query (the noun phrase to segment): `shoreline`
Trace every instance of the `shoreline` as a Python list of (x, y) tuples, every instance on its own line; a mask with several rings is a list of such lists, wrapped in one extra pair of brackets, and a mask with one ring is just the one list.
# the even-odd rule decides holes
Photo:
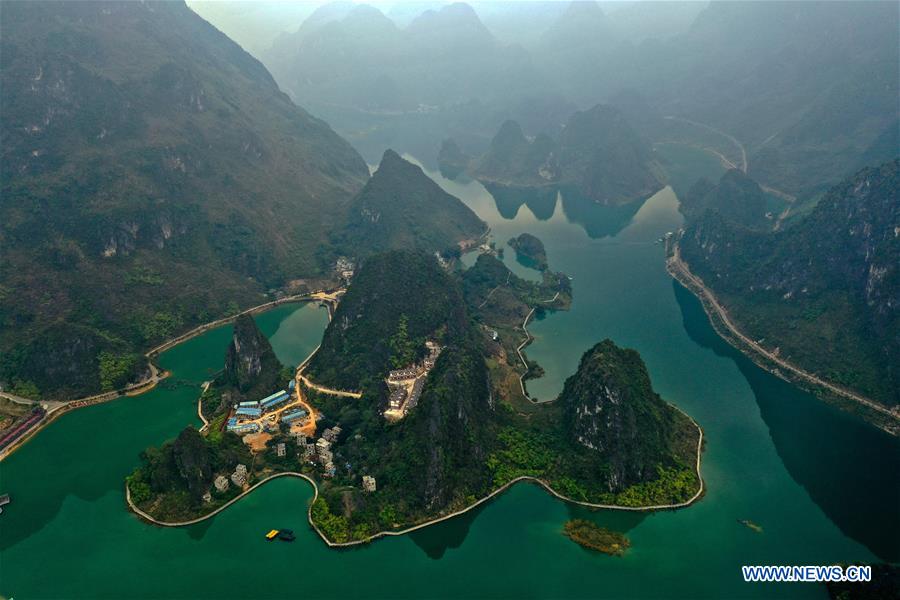
[[(530, 396), (526, 390), (524, 379), (530, 370), (530, 368), (521, 350), (528, 345), (535, 339), (527, 329), (527, 323), (533, 315), (536, 309), (533, 306), (526, 316), (521, 327), (525, 334), (525, 338), (522, 342), (516, 349), (519, 358), (525, 368), (525, 372), (518, 376), (521, 390), (526, 399), (534, 404), (541, 404), (555, 400), (540, 401)], [(558, 290), (552, 299), (541, 301), (543, 303), (553, 303), (559, 296), (560, 292)]]
[(25, 432), (0, 452), (0, 462), (6, 459), (59, 417), (75, 410), (115, 400), (125, 396), (138, 396), (153, 389), (171, 374), (167, 371), (160, 371), (153, 361), (159, 354), (210, 330), (232, 322), (242, 315), (247, 314), (251, 315), (266, 311), (284, 304), (318, 301), (324, 302), (331, 314), (330, 295), (336, 293), (323, 290), (289, 296), (255, 306), (230, 316), (199, 325), (184, 333), (154, 347), (145, 353), (151, 373), (148, 379), (130, 384), (121, 389), (65, 401), (43, 401), (17, 397), (4, 393), (0, 393), (4, 397), (17, 402), (27, 401), (34, 405), (52, 404), (44, 416)]
[[(833, 398), (822, 397), (826, 391), (845, 401), (850, 400), (853, 408), (860, 409), (868, 409), (896, 422), (900, 421), (900, 416), (888, 409), (861, 395), (824, 380), (763, 348), (740, 331), (729, 317), (727, 311), (714, 294), (697, 275), (691, 272), (688, 265), (681, 259), (677, 240), (671, 246), (672, 254), (666, 258), (666, 269), (670, 276), (698, 298), (713, 328), (720, 337), (751, 360), (754, 364), (772, 374), (792, 384), (807, 390), (829, 404), (836, 404), (840, 408), (844, 408), (840, 403), (836, 403)], [(900, 436), (900, 426), (896, 425), (892, 428), (867, 415), (865, 410), (859, 411), (855, 413), (867, 423), (895, 437)], [(788, 371), (793, 377), (783, 372), (782, 369)]]
[(634, 507), (593, 503), (571, 499), (553, 489), (545, 480), (530, 476), (521, 476), (513, 479), (462, 509), (398, 530), (389, 530), (377, 532), (364, 539), (347, 542), (333, 542), (327, 538), (313, 520), (311, 514), (312, 508), (319, 495), (318, 485), (312, 477), (303, 473), (288, 471), (269, 475), (213, 511), (206, 515), (190, 520), (178, 522), (168, 522), (159, 520), (146, 513), (134, 504), (126, 481), (125, 485), (125, 497), (128, 508), (144, 521), (159, 526), (173, 528), (193, 525), (212, 518), (269, 481), (283, 477), (296, 477), (306, 480), (313, 487), (314, 495), (306, 510), (308, 523), (326, 545), (331, 548), (342, 548), (358, 546), (370, 543), (384, 537), (401, 536), (460, 516), (488, 502), (506, 491), (516, 484), (522, 482), (537, 484), (552, 496), (562, 501), (589, 508), (605, 510), (617, 510), (635, 512), (653, 512), (663, 510), (673, 510), (690, 506), (700, 499), (705, 494), (705, 484), (701, 473), (703, 438), (703, 430), (696, 421), (679, 408), (674, 407), (686, 416), (697, 429), (698, 433), (695, 470), (699, 483), (698, 489), (692, 497), (679, 503)]

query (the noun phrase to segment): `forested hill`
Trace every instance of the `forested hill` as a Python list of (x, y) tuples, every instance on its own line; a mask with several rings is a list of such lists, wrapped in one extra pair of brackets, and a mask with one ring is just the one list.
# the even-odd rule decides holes
[(603, 205), (619, 205), (651, 195), (663, 186), (662, 169), (653, 156), (651, 146), (636, 132), (617, 108), (606, 105), (597, 105), (589, 110), (573, 113), (556, 141), (543, 133), (529, 141), (516, 121), (505, 121), (492, 141), (488, 151), (473, 166), (473, 175), (483, 182), (513, 187), (539, 188), (543, 187), (556, 188)]
[[(334, 541), (358, 540), (383, 529), (398, 529), (470, 506), (477, 499), (520, 476), (538, 477), (560, 493), (577, 500), (634, 506), (682, 502), (694, 495), (699, 484), (695, 472), (698, 432), (694, 424), (654, 394), (639, 354), (604, 342), (587, 354), (557, 402), (542, 404), (523, 413), (507, 390), (505, 370), (517, 356), (498, 349), (490, 334), (496, 311), (468, 311), (460, 288), (485, 287), (484, 270), (494, 271), (499, 281), (508, 280), (495, 271), (505, 268), (500, 260), (485, 254), (474, 268), (483, 270), (477, 283), (444, 270), (433, 256), (404, 250), (375, 255), (364, 262), (338, 307), (307, 372), (316, 384), (362, 391), (362, 398), (348, 398), (310, 391), (311, 400), (327, 422), (341, 424), (341, 440), (333, 446), (337, 473), (319, 484), (319, 498), (312, 508), (312, 520)], [(388, 386), (383, 381), (389, 370), (406, 366), (423, 358), (426, 340), (436, 341), (443, 347), (433, 368), (427, 373), (418, 402), (406, 409), (402, 418), (386, 418)], [(366, 494), (359, 487), (361, 473), (377, 478), (378, 492)]]
[(900, 276), (900, 161), (896, 160), (877, 167), (866, 168), (830, 190), (807, 217), (789, 229), (769, 234), (752, 232), (725, 220), (718, 213), (708, 212), (686, 229), (680, 243), (682, 257), (720, 298), (747, 335), (770, 349), (779, 348), (781, 356), (826, 379), (848, 387), (891, 407), (900, 403)]
[(739, 169), (729, 169), (716, 184), (705, 178), (698, 180), (689, 190), (679, 204), (680, 211), (689, 219), (700, 218), (706, 210), (716, 210), (725, 218), (737, 224), (756, 229), (772, 228), (772, 221), (766, 218), (767, 207), (765, 194), (758, 184)]
[(392, 150), (386, 150), (378, 169), (350, 206), (346, 225), (338, 243), (345, 254), (362, 258), (371, 254), (393, 249), (415, 249), (431, 253), (458, 250), (460, 242), (475, 240), (485, 232), (487, 226), (462, 201), (446, 192), (425, 174), (421, 168), (405, 160)]
[[(194, 324), (234, 311), (236, 305), (262, 302), (260, 292), (289, 280), (319, 274), (331, 257), (320, 245), (369, 176), (364, 160), (326, 124), (291, 103), (261, 64), (180, 2), (5, 2), (0, 37), (2, 61), (2, 194), (0, 231), (3, 259), (0, 269), (0, 381), (28, 396), (71, 397), (120, 386), (142, 369), (138, 351)], [(99, 354), (107, 357), (101, 374)]]
[(582, 455), (602, 462), (603, 466), (592, 475), (601, 480), (600, 485), (612, 490), (658, 479), (658, 468), (691, 468), (691, 453), (686, 457), (673, 449), (681, 446), (675, 440), (689, 427), (687, 418), (664, 401), (653, 391), (645, 365), (637, 351), (618, 347), (608, 338), (583, 354), (577, 373), (567, 379), (558, 401), (562, 404), (567, 434), (574, 445), (582, 447)]
[[(466, 328), (462, 298), (447, 272), (440, 267), (434, 257), (418, 252), (397, 250), (376, 255), (364, 262), (338, 307), (325, 333), (320, 347), (309, 363), (307, 371), (316, 382), (341, 389), (356, 390), (371, 386), (377, 391), (388, 370), (408, 364), (424, 352), (424, 342), (428, 337), (437, 338)], [(398, 334), (403, 323), (403, 334)]]

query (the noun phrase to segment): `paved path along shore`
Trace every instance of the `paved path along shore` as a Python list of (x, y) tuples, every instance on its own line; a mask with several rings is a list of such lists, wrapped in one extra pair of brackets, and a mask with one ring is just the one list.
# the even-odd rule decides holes
[(676, 509), (689, 506), (701, 498), (705, 490), (701, 472), (701, 458), (703, 442), (703, 429), (688, 415), (682, 411), (698, 429), (695, 469), (699, 484), (698, 489), (692, 497), (679, 503), (636, 507), (602, 504), (573, 500), (556, 491), (544, 480), (529, 476), (518, 477), (508, 482), (465, 508), (429, 520), (404, 529), (378, 532), (362, 540), (341, 543), (330, 541), (313, 521), (311, 514), (312, 506), (318, 498), (319, 493), (316, 481), (308, 475), (297, 472), (284, 472), (271, 475), (258, 482), (234, 498), (205, 516), (183, 522), (167, 522), (156, 519), (136, 506), (131, 498), (130, 492), (126, 482), (125, 489), (126, 502), (129, 508), (143, 519), (156, 525), (167, 527), (189, 526), (210, 519), (269, 481), (282, 477), (295, 477), (304, 479), (312, 485), (314, 492), (313, 498), (307, 508), (307, 520), (312, 528), (328, 546), (333, 548), (350, 547), (369, 543), (383, 537), (405, 535), (432, 525), (443, 522), (464, 514), (500, 495), (514, 485), (521, 482), (529, 482), (538, 484), (555, 497), (566, 502), (590, 508), (636, 512), (647, 512)]
[(896, 420), (900, 421), (900, 415), (861, 395), (824, 380), (817, 376), (795, 365), (767, 350), (740, 331), (730, 318), (725, 308), (700, 278), (692, 273), (687, 265), (680, 257), (680, 249), (675, 241), (672, 254), (667, 260), (667, 269), (672, 275), (692, 291), (700, 296), (704, 307), (708, 313), (711, 309), (728, 331), (754, 352), (808, 382), (822, 387), (840, 396), (854, 401)]
[[(169, 373), (158, 369), (153, 363), (152, 359), (175, 346), (217, 327), (230, 323), (243, 314), (254, 314), (265, 311), (283, 304), (310, 301), (321, 301), (331, 306), (344, 292), (343, 287), (333, 291), (319, 290), (303, 294), (288, 296), (252, 307), (234, 315), (216, 320), (196, 327), (151, 349), (144, 354), (149, 359), (148, 366), (151, 374), (147, 379), (130, 384), (121, 389), (67, 401), (41, 400), (32, 400), (1, 391), (0, 397), (22, 404), (41, 404), (47, 412), (40, 420), (8, 446), (0, 451), (0, 461), (5, 459), (47, 425), (60, 416), (72, 410), (113, 400), (125, 395), (138, 395), (150, 390), (160, 381), (168, 377)], [(208, 425), (203, 418), (198, 405), (198, 414), (204, 422), (204, 428)]]

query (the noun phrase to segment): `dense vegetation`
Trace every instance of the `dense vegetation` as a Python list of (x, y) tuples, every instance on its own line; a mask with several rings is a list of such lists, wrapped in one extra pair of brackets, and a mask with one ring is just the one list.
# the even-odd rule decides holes
[(766, 218), (767, 208), (767, 200), (765, 194), (758, 184), (739, 169), (731, 169), (722, 176), (719, 182), (715, 184), (704, 178), (697, 181), (680, 201), (679, 208), (688, 220), (698, 219), (708, 210), (714, 210), (720, 213), (724, 218), (749, 228), (758, 229), (771, 228), (772, 222)]
[(364, 263), (337, 309), (324, 335), (321, 346), (307, 367), (307, 374), (318, 383), (342, 389), (355, 390), (376, 386), (391, 367), (402, 325), (405, 337), (413, 341), (418, 355), (424, 352), (424, 342), (430, 335), (440, 340), (445, 333), (448, 319), (461, 320), (462, 303), (451, 281), (451, 275), (442, 269), (433, 257), (421, 253), (399, 250), (373, 256)]
[[(237, 464), (244, 464), (249, 470), (248, 479), (254, 481), (262, 475), (296, 466), (280, 459), (272, 449), (276, 443), (286, 441), (286, 437), (275, 431), (275, 437), (269, 441), (269, 451), (254, 459), (248, 447), (239, 436), (226, 430), (225, 420), (232, 405), (243, 400), (258, 400), (285, 387), (292, 374), (291, 369), (284, 369), (276, 357), (268, 339), (264, 336), (251, 316), (242, 314), (235, 322), (232, 338), (225, 355), (224, 368), (201, 396), (201, 410), (210, 423), (203, 435), (192, 427), (185, 428), (174, 441), (167, 442), (158, 448), (148, 448), (141, 455), (142, 464), (127, 479), (133, 501), (146, 512), (163, 521), (175, 521), (196, 518), (228, 501), (241, 491), (231, 484), (229, 490), (220, 493), (212, 485), (217, 474), (229, 477)], [(211, 501), (202, 500), (205, 492), (211, 492)]]
[(566, 429), (572, 442), (593, 451), (579, 454), (586, 460), (573, 460), (572, 471), (581, 475), (580, 479), (599, 482), (609, 491), (618, 493), (626, 487), (665, 478), (669, 473), (661, 470), (671, 468), (688, 474), (694, 489), (694, 452), (682, 446), (681, 437), (684, 432), (694, 429), (688, 418), (661, 399), (652, 389), (646, 368), (637, 351), (617, 347), (611, 340), (604, 340), (584, 354), (576, 374), (568, 378), (558, 400), (562, 406)]
[(378, 252), (394, 249), (420, 250), (430, 253), (458, 254), (460, 242), (475, 239), (485, 232), (486, 226), (471, 210), (457, 198), (445, 192), (418, 167), (404, 160), (392, 150), (386, 150), (378, 169), (360, 193), (351, 203), (346, 225), (338, 237), (337, 243), (347, 255), (362, 258)]
[(564, 526), (564, 534), (583, 547), (620, 557), (630, 546), (630, 542), (623, 534), (601, 527), (590, 521), (582, 519), (575, 519), (566, 522)]
[[(636, 352), (618, 354), (607, 348), (606, 365), (618, 372), (645, 376), (626, 396), (635, 414), (657, 411), (658, 419), (638, 419), (644, 428), (665, 427), (663, 432), (647, 432), (652, 443), (643, 449), (627, 425), (617, 439), (628, 440), (623, 458), (614, 446), (600, 453), (576, 441), (563, 416), (564, 407), (577, 401), (567, 396), (550, 405), (533, 406), (528, 416), (517, 411), (518, 404), (496, 378), (518, 358), (500, 351), (485, 329), (502, 325), (491, 320), (504, 314), (491, 304), (496, 294), (509, 294), (508, 306), (521, 310), (557, 286), (569, 299), (568, 278), (548, 272), (545, 286), (516, 279), (497, 258), (485, 254), (459, 278), (442, 270), (434, 258), (421, 254), (394, 252), (369, 258), (351, 285), (309, 370), (315, 380), (348, 387), (358, 381), (362, 399), (341, 398), (309, 391), (311, 403), (323, 411), (322, 427), (340, 424), (344, 431), (334, 449), (337, 474), (320, 485), (321, 496), (312, 518), (332, 540), (364, 539), (377, 531), (402, 527), (470, 505), (474, 500), (522, 475), (541, 478), (567, 497), (597, 502), (662, 503), (686, 500), (696, 489), (696, 475), (681, 468), (692, 463), (696, 446), (696, 428), (642, 385), (650, 385)], [(387, 392), (381, 380), (396, 363), (391, 358), (423, 343), (429, 337), (439, 339), (445, 347), (424, 386), (419, 403), (403, 420), (391, 423), (383, 418)], [(361, 475), (375, 476), (378, 488), (373, 494), (360, 491)], [(636, 465), (635, 453), (646, 459), (637, 475), (623, 471)], [(589, 371), (578, 376), (584, 387), (596, 373)], [(606, 380), (607, 386), (632, 385), (618, 380)], [(608, 470), (619, 474), (619, 481), (607, 476)], [(339, 378), (348, 372), (359, 379)], [(664, 438), (671, 446), (655, 445)]]
[(235, 307), (264, 302), (262, 292), (302, 277), (320, 276), (334, 255), (323, 243), (369, 175), (359, 154), (327, 126), (291, 103), (259, 62), (181, 3), (89, 2), (23, 2), (4, 5), (0, 43), (2, 58), (2, 160), (0, 164), (0, 245), (3, 257), (0, 266), (0, 381), (18, 390), (35, 390), (44, 398), (71, 398), (119, 386), (144, 374), (143, 350), (194, 325), (234, 312)]
[(762, 340), (765, 348), (780, 349), (780, 356), (835, 383), (849, 387), (890, 407), (900, 403), (900, 338), (897, 306), (900, 302), (900, 240), (895, 229), (900, 219), (900, 161), (896, 160), (877, 167), (867, 168), (829, 191), (808, 216), (790, 228), (773, 233), (752, 232), (722, 218), (719, 214), (711, 211), (688, 227), (680, 242), (682, 257), (720, 298), (742, 330), (753, 340)]
[[(250, 468), (252, 458), (249, 450), (240, 437), (230, 432), (215, 436), (202, 436), (194, 427), (186, 427), (174, 441), (167, 441), (159, 447), (148, 448), (141, 455), (142, 464), (127, 478), (127, 484), (136, 505), (156, 518), (171, 521), (190, 519), (223, 504), (242, 491), (232, 484), (225, 493), (218, 493), (212, 485), (215, 475), (229, 476), (239, 462)], [(213, 498), (209, 503), (203, 501), (203, 496), (208, 490)]]
[[(524, 307), (528, 295), (548, 291), (540, 285), (513, 279), (496, 257), (484, 256), (461, 277), (442, 269), (433, 255), (393, 250), (366, 260), (337, 310), (308, 372), (315, 380), (363, 390), (361, 399), (329, 395), (304, 387), (304, 393), (319, 412), (318, 433), (337, 424), (343, 430), (333, 446), (335, 473), (325, 478), (318, 466), (303, 459), (303, 450), (282, 426), (254, 456), (233, 433), (224, 432), (224, 407), (246, 396), (245, 390), (269, 391), (267, 381), (282, 383), (277, 362), (268, 357), (272, 350), (251, 320), (239, 320), (226, 359), (226, 368), (201, 400), (211, 423), (205, 436), (188, 427), (173, 441), (143, 452), (141, 465), (127, 480), (134, 501), (153, 516), (167, 520), (196, 518), (238, 494), (233, 485), (223, 494), (209, 489), (216, 475), (229, 475), (239, 461), (248, 467), (250, 484), (268, 475), (287, 470), (304, 472), (317, 479), (321, 495), (311, 509), (314, 522), (333, 541), (363, 540), (380, 531), (400, 528), (470, 506), (476, 499), (522, 475), (540, 478), (566, 497), (593, 502), (660, 503), (687, 499), (696, 487), (695, 477), (683, 477), (675, 467), (691, 459), (696, 430), (674, 418), (663, 420), (638, 419), (641, 428), (666, 427), (664, 432), (644, 431), (652, 443), (645, 448), (627, 436), (633, 431), (616, 420), (611, 425), (625, 433), (597, 432), (577, 439), (564, 414), (575, 401), (569, 384), (558, 402), (535, 407), (526, 416), (495, 379), (502, 357), (490, 346), (482, 320), (499, 314), (476, 307), (471, 318), (468, 307), (499, 279)], [(427, 378), (417, 404), (399, 421), (385, 420), (387, 370), (422, 356), (426, 339), (437, 340), (444, 348)], [(649, 388), (645, 377), (620, 397), (626, 399), (635, 415), (667, 407)], [(604, 364), (614, 372), (640, 376), (643, 366), (636, 354), (617, 350), (607, 342)], [(614, 445), (599, 452), (592, 448), (613, 436), (625, 441), (622, 458)], [(377, 490), (368, 494), (360, 489), (363, 475), (376, 477)], [(586, 358), (575, 377), (583, 388), (595, 374), (585, 370)], [(601, 383), (614, 390), (632, 383), (608, 378)], [(560, 276), (559, 289), (569, 297), (568, 279)], [(279, 457), (274, 447), (282, 442), (288, 450)], [(661, 448), (656, 442), (664, 438), (672, 444)], [(630, 458), (637, 453), (643, 458), (639, 465)], [(636, 474), (625, 472), (632, 466), (642, 470)], [(679, 433), (669, 429), (684, 425)]]
[(518, 259), (522, 264), (541, 271), (546, 270), (549, 266), (545, 249), (542, 242), (536, 237), (527, 233), (522, 233), (518, 237), (510, 239), (508, 243), (515, 251)]

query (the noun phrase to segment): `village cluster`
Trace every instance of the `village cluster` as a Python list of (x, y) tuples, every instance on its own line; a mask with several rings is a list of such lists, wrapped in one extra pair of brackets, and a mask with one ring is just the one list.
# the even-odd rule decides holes
[(233, 407), (233, 415), (227, 420), (227, 429), (239, 435), (243, 435), (265, 431), (276, 431), (279, 422), (289, 425), (297, 424), (303, 426), (308, 422), (309, 416), (308, 411), (301, 407), (298, 395), (295, 399), (294, 393), (296, 382), (291, 380), (287, 390), (280, 390), (260, 400), (241, 402)]
[[(309, 413), (309, 407), (303, 403), (295, 380), (291, 380), (286, 390), (279, 390), (260, 400), (240, 402), (234, 405), (226, 425), (226, 429), (241, 436), (252, 448), (256, 448), (257, 433), (269, 439), (265, 434), (278, 432), (282, 424), (290, 426), (290, 435), (296, 441), (297, 455), (305, 463), (318, 465), (323, 477), (334, 478), (337, 472), (333, 447), (338, 441), (343, 429), (338, 425), (324, 429), (318, 439), (308, 434), (316, 430), (314, 416)], [(417, 404), (428, 375), (433, 368), (443, 348), (436, 342), (430, 340), (426, 342), (427, 355), (421, 362), (389, 372), (386, 381), (390, 391), (388, 406), (384, 414), (388, 420), (399, 420), (406, 416)], [(239, 463), (230, 477), (219, 475), (214, 482), (215, 489), (220, 493), (226, 492), (231, 484), (244, 490), (248, 484), (247, 467)], [(362, 475), (363, 491), (371, 493), (376, 491), (377, 485), (375, 478), (369, 475)], [(276, 456), (285, 457), (288, 451), (285, 443), (279, 441), (275, 446)], [(347, 463), (346, 468), (350, 471), (351, 465)]]
[(420, 363), (389, 372), (386, 382), (390, 391), (388, 406), (384, 413), (385, 418), (389, 420), (399, 420), (406, 416), (417, 404), (429, 372), (433, 368), (443, 348), (437, 343), (429, 340), (425, 342), (429, 355)]

